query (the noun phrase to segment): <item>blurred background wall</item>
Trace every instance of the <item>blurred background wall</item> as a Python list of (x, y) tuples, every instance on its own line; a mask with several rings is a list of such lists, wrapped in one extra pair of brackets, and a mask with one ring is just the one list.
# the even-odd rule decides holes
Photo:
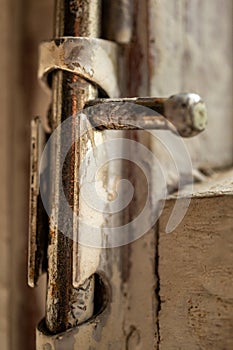
[(53, 1), (49, 0), (36, 1), (32, 0), (0, 0), (0, 75), (1, 79), (0, 102), (1, 109), (0, 124), (0, 177), (1, 181), (0, 190), (0, 343), (1, 349), (7, 350), (12, 349), (26, 350), (35, 348), (34, 343), (35, 326), (44, 313), (44, 304), (43, 281), (38, 290), (31, 290), (27, 285), (26, 275), (27, 255), (27, 241), (28, 191), (29, 179), (30, 119), (36, 115), (45, 115), (48, 105), (48, 98), (40, 88), (37, 81), (37, 51), (39, 42), (43, 39), (50, 38), (52, 34), (53, 8)]
[[(5, 350), (34, 350), (34, 330), (39, 319), (44, 315), (45, 278), (36, 290), (30, 290), (26, 281), (27, 247), (28, 193), (29, 178), (30, 120), (35, 115), (46, 116), (49, 99), (41, 89), (37, 81), (37, 49), (40, 41), (52, 37), (53, 11), (53, 0), (0, 0), (0, 75), (1, 79), (0, 102), (1, 109), (0, 124), (0, 177), (1, 181), (0, 190), (0, 332), (1, 348)], [(207, 103), (210, 121), (207, 131), (188, 143), (195, 166), (213, 168), (231, 166), (233, 157), (232, 74), (232, 0), (148, 0), (149, 23), (145, 23), (145, 28), (149, 33), (151, 79), (150, 84), (151, 95), (165, 96), (182, 91), (195, 91), (201, 94)]]

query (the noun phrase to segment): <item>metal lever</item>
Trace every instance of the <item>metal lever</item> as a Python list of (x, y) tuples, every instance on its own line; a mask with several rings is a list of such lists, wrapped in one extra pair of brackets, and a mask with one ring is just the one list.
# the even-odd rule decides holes
[(207, 112), (205, 104), (199, 95), (192, 93), (182, 93), (166, 98), (140, 97), (133, 98), (111, 99), (97, 99), (87, 103), (85, 112), (90, 120), (91, 124), (99, 129), (114, 129), (119, 130), (123, 129), (127, 130), (148, 129), (169, 129), (173, 132), (183, 137), (189, 137), (194, 136), (203, 131), (207, 123)]

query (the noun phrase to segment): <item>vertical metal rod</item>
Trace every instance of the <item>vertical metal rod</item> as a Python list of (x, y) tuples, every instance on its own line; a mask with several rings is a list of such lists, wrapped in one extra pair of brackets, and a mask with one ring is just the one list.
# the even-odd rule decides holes
[[(51, 225), (49, 235), (48, 260), (48, 279), (46, 313), (46, 324), (50, 332), (54, 333), (58, 333), (85, 321), (92, 316), (93, 310), (94, 286), (94, 277), (91, 277), (84, 287), (80, 289), (73, 288), (72, 283), (72, 259), (73, 241), (57, 229), (54, 229)], [(90, 83), (71, 73), (59, 71), (53, 73), (52, 80), (52, 106), (50, 118), (50, 123), (53, 130), (68, 117), (73, 116), (75, 119), (77, 112), (83, 108), (86, 101), (97, 97), (97, 89)], [(98, 37), (100, 33), (100, 0), (87, 1), (83, 0), (68, 1), (64, 0), (56, 0), (54, 37), (72, 36)], [(63, 167), (62, 176), (65, 194), (70, 205), (74, 212), (78, 210), (77, 164), (79, 164), (79, 144), (76, 143), (71, 149), (67, 157)], [(54, 200), (52, 206), (53, 214), (59, 217), (63, 214), (59, 204), (58, 190), (60, 173), (54, 172), (52, 176), (54, 180), (53, 184), (52, 193)], [(53, 153), (51, 161), (56, 165), (59, 160), (59, 148), (63, 147), (63, 139), (59, 137), (56, 147), (55, 153)], [(70, 132), (70, 136), (74, 141), (75, 137), (75, 126)], [(67, 223), (73, 227), (73, 223)], [(55, 165), (55, 169), (60, 168)]]

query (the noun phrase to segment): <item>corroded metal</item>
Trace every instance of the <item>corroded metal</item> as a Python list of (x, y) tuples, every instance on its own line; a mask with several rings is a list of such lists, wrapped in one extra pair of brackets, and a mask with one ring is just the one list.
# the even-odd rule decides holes
[[(156, 251), (156, 227), (152, 228), (143, 238), (127, 246), (114, 249), (86, 248), (74, 243), (62, 233), (53, 227), (51, 222), (50, 227), (48, 255), (49, 259), (48, 272), (48, 289), (46, 319), (39, 326), (37, 332), (38, 349), (102, 349), (154, 349), (157, 335), (156, 314)], [(176, 115), (175, 120), (184, 117), (185, 129), (180, 128), (183, 133), (189, 135), (195, 128), (200, 131), (200, 121), (196, 122), (196, 109), (190, 110), (190, 104), (183, 106), (181, 100), (144, 98), (116, 100), (96, 100), (97, 95), (96, 87), (84, 79), (92, 80), (80, 71), (80, 77), (75, 69), (65, 69), (61, 59), (56, 66), (50, 66), (48, 73), (52, 68), (52, 83), (53, 99), (50, 120), (52, 130), (69, 116), (74, 116), (86, 106), (92, 106), (89, 118), (93, 125), (108, 129), (130, 129), (132, 123), (138, 123), (140, 113), (132, 114), (135, 109), (140, 112), (145, 107), (152, 108), (152, 115), (142, 115), (138, 128), (169, 128), (168, 124), (160, 114), (172, 118)], [(87, 151), (97, 145), (98, 139), (103, 133), (96, 130), (85, 136), (72, 147), (64, 165), (63, 174), (59, 173), (59, 151), (64, 145), (64, 141), (58, 134), (55, 152), (50, 156), (55, 165), (56, 172), (51, 174), (54, 180), (54, 185), (52, 194), (54, 199), (52, 216), (58, 217), (63, 215), (58, 196), (59, 176), (63, 176), (64, 191), (71, 207), (75, 212), (82, 211), (79, 195), (79, 188), (82, 184), (78, 173), (80, 162)], [(58, 1), (56, 14), (57, 22), (55, 37), (80, 35), (89, 36), (97, 36), (99, 8), (96, 1)], [(139, 41), (142, 46), (141, 51), (145, 49), (146, 43), (144, 39), (145, 33), (137, 28), (139, 37), (129, 49), (129, 58), (135, 58), (127, 78), (131, 84), (123, 89), (130, 96), (140, 94), (141, 90), (148, 94), (149, 79), (147, 70), (143, 77), (138, 73), (136, 65), (140, 65), (140, 73), (146, 65), (146, 60), (137, 53)], [(119, 173), (126, 173), (136, 187), (136, 196), (122, 221), (131, 220), (146, 196), (141, 179), (129, 166)], [(116, 178), (118, 174), (114, 168), (107, 168), (105, 176), (101, 177), (105, 192), (109, 193), (108, 185), (109, 177)], [(150, 139), (134, 131), (123, 135), (135, 140), (139, 140), (149, 146)], [(136, 1), (124, 1), (134, 8), (134, 15), (139, 15), (139, 9), (147, 10), (145, 3)], [(77, 130), (75, 121), (69, 137), (74, 141)], [(101, 280), (95, 294), (94, 272)], [(72, 226), (73, 232), (78, 232), (78, 223), (74, 221), (66, 224)], [(130, 37), (135, 35), (135, 29), (131, 18)], [(151, 164), (145, 159), (147, 167), (152, 174)], [(94, 79), (93, 82), (107, 92), (103, 87), (103, 82), (97, 84)], [(148, 215), (153, 215), (155, 209), (151, 207)], [(181, 113), (181, 108), (188, 112), (187, 116)], [(74, 61), (81, 63), (75, 54)], [(122, 107), (123, 118), (119, 119)], [(143, 283), (140, 283), (140, 276), (143, 276)], [(46, 328), (53, 334), (46, 334)], [(96, 10), (95, 21), (92, 16)], [(58, 39), (59, 46), (64, 44)], [(88, 105), (90, 99), (95, 100)], [(202, 114), (198, 108), (197, 114)], [(96, 109), (97, 113), (92, 112)]]
[[(53, 333), (58, 333), (85, 321), (92, 316), (93, 310), (94, 284), (94, 279), (93, 277), (78, 289), (72, 287), (72, 273), (73, 243), (72, 238), (67, 237), (55, 227), (55, 229), (50, 220), (50, 227), (48, 253), (48, 280), (47, 295), (46, 318), (46, 327)], [(53, 130), (68, 117), (73, 116), (84, 107), (86, 101), (97, 97), (97, 90), (93, 85), (80, 77), (70, 72), (65, 72), (58, 70), (52, 73), (52, 105), (50, 117), (50, 125)], [(56, 15), (54, 37), (73, 36), (92, 36), (96, 37), (99, 35), (100, 1), (96, 0), (92, 1), (66, 1), (58, 0), (56, 3)], [(51, 195), (53, 199), (52, 208), (52, 216), (62, 217), (63, 213), (59, 203), (58, 189), (59, 183), (59, 175), (63, 178), (64, 191), (71, 208), (76, 212), (78, 207), (78, 195), (74, 195), (78, 190), (75, 186), (77, 175), (79, 159), (79, 144), (76, 143), (71, 149), (67, 157), (64, 165), (62, 174), (58, 171), (52, 171), (53, 186)], [(55, 170), (59, 169), (59, 149), (64, 146), (62, 136), (58, 134), (56, 149), (52, 150), (51, 161), (54, 165)], [(70, 138), (75, 140), (75, 135), (77, 131), (74, 127), (70, 132)], [(74, 222), (66, 223), (73, 228)]]
[(183, 93), (172, 96), (164, 102), (164, 115), (169, 121), (175, 125), (181, 136), (185, 137), (192, 136), (196, 135), (205, 129), (207, 122), (207, 112), (206, 107), (203, 101), (200, 96), (194, 93)]
[(39, 276), (46, 270), (47, 260), (46, 254), (48, 219), (43, 207), (39, 193), (39, 165), (40, 157), (45, 141), (45, 134), (42, 128), (39, 118), (38, 117), (31, 121), (31, 150), (30, 173), (30, 193), (29, 216), (29, 230), (28, 253), (28, 282), (29, 286), (34, 287), (37, 283)]
[(207, 122), (207, 111), (204, 103), (199, 95), (191, 93), (184, 93), (165, 98), (141, 97), (133, 98), (111, 99), (98, 99), (87, 103), (85, 112), (90, 120), (91, 124), (99, 129), (131, 130), (144, 129), (169, 129), (183, 137), (190, 137), (195, 135), (204, 130)]
[(64, 35), (66, 36), (95, 37), (99, 37), (101, 33), (101, 0), (71, 0), (67, 1), (61, 0), (56, 0), (55, 14), (54, 31), (54, 36), (58, 38)]
[[(92, 319), (76, 327), (56, 335), (48, 335), (45, 331), (45, 323), (40, 324), (37, 331), (37, 342), (38, 350), (51, 349), (64, 349), (68, 350), (83, 349), (99, 349), (103, 350), (116, 349), (154, 349), (156, 344), (156, 295), (155, 290), (156, 286), (155, 265), (154, 257), (156, 248), (155, 239), (155, 230), (151, 229), (143, 238), (129, 245), (112, 249), (92, 249), (86, 253), (91, 261), (94, 253), (101, 256), (97, 266), (92, 262), (95, 271), (101, 278), (104, 290), (98, 290), (96, 294), (97, 299), (102, 297), (101, 308), (96, 308)], [(146, 64), (144, 59), (138, 59), (145, 47), (138, 46), (138, 42), (146, 44), (143, 36), (139, 41), (133, 44), (134, 50), (129, 49), (130, 55), (140, 67), (140, 72), (144, 72), (143, 81), (139, 81), (140, 73), (135, 71), (135, 64), (128, 75), (128, 68), (123, 64), (122, 69), (132, 83), (130, 87), (125, 88), (120, 92), (128, 96), (149, 93), (145, 90), (148, 80), (147, 70), (143, 69)], [(134, 180), (132, 169), (127, 167), (126, 172), (130, 173), (130, 179), (135, 186), (137, 195), (129, 211), (123, 219), (127, 222), (128, 216), (132, 218), (135, 209), (139, 209), (141, 204), (145, 197), (145, 193), (142, 187), (141, 176)], [(133, 10), (130, 32), (134, 35), (137, 21), (141, 14), (134, 1), (123, 1), (131, 6)], [(105, 177), (111, 177), (111, 181), (116, 178), (117, 184), (117, 175), (113, 165), (110, 176), (108, 170)], [(139, 2), (140, 6), (144, 11), (147, 6), (145, 2)], [(138, 133), (129, 134), (134, 139), (138, 139)], [(151, 164), (145, 159), (146, 166), (150, 170)], [(96, 136), (102, 135), (103, 132), (94, 131)], [(127, 82), (124, 74), (122, 86)], [(124, 173), (117, 166), (120, 176)], [(143, 283), (140, 283), (140, 276), (143, 276)], [(114, 18), (118, 21), (122, 22), (122, 18)], [(153, 215), (153, 207), (148, 215)], [(144, 29), (146, 24), (142, 20)], [(81, 265), (82, 272), (85, 266)], [(104, 182), (106, 186), (109, 179)], [(145, 37), (145, 31), (141, 31)], [(95, 304), (99, 305), (96, 299)], [(108, 4), (113, 2), (108, 0)]]
[(119, 96), (119, 89), (117, 79), (117, 46), (115, 43), (105, 40), (95, 38), (69, 37), (63, 37), (61, 38), (45, 42), (40, 45), (39, 56), (40, 55), (38, 77), (46, 86), (48, 83), (48, 75), (53, 71), (58, 69), (67, 72), (73, 73), (91, 82), (99, 87), (109, 96)]

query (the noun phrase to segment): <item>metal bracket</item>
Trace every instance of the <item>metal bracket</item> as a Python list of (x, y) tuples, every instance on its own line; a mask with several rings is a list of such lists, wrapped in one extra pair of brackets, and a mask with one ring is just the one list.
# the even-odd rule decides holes
[(47, 265), (47, 252), (48, 222), (48, 218), (42, 203), (39, 191), (39, 162), (43, 147), (45, 143), (45, 135), (38, 117), (31, 121), (31, 149), (30, 172), (30, 194), (29, 217), (29, 232), (28, 255), (28, 283), (30, 287), (35, 287), (41, 274), (46, 271)]
[(39, 63), (38, 78), (42, 81), (46, 87), (48, 83), (48, 74), (55, 70), (61, 70), (73, 73), (93, 83), (103, 90), (108, 96), (117, 97), (120, 95), (117, 79), (117, 68), (118, 46), (114, 43), (103, 39), (79, 37), (62, 37), (41, 44), (39, 50)]

